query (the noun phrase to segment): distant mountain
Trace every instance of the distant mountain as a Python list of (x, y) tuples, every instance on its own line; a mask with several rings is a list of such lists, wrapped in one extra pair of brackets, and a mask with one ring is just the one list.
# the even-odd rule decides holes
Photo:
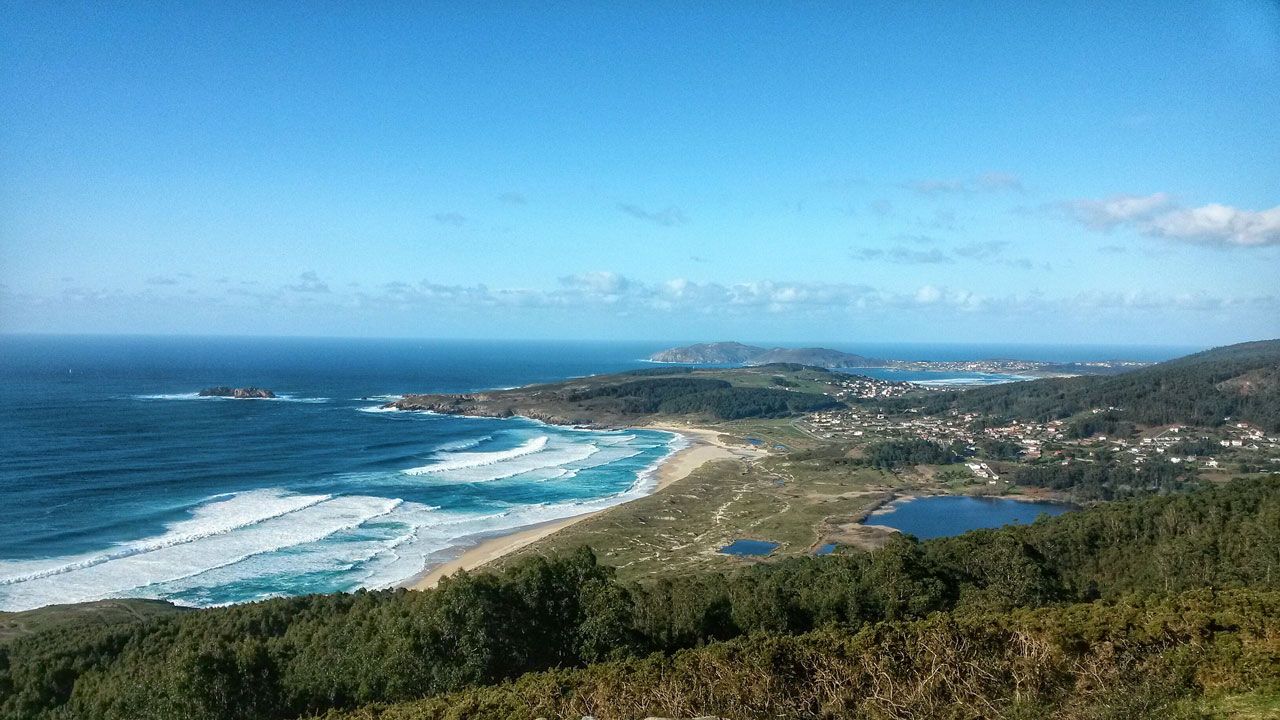
[(773, 348), (753, 358), (748, 364), (757, 365), (780, 363), (793, 363), (818, 367), (831, 368), (879, 367), (887, 365), (885, 360), (863, 356), (825, 348)]
[(768, 351), (767, 349), (735, 342), (715, 342), (713, 343), (701, 343), (668, 349), (651, 355), (649, 359), (655, 362), (662, 362), (696, 364), (747, 364), (751, 359)]
[(1249, 421), (1271, 432), (1280, 431), (1280, 340), (1267, 340), (1221, 347), (1117, 375), (1050, 379), (986, 387), (934, 398), (924, 409), (933, 413), (951, 408), (1008, 417), (1045, 420), (1058, 419), (1099, 408), (1117, 408), (1118, 418), (1145, 424), (1184, 424), (1215, 426), (1230, 421)]
[(826, 368), (883, 367), (887, 361), (825, 348), (765, 348), (734, 342), (716, 342), (712, 343), (702, 343), (669, 349), (653, 354), (649, 359), (655, 362), (698, 364), (728, 364), (752, 366), (779, 363), (791, 363)]

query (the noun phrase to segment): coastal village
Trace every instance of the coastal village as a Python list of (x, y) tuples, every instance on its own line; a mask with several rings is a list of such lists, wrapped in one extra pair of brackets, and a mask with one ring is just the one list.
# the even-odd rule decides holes
[[(1108, 452), (1120, 461), (1136, 466), (1159, 459), (1175, 464), (1185, 463), (1205, 471), (1251, 469), (1280, 473), (1280, 436), (1267, 434), (1247, 422), (1229, 422), (1217, 428), (1170, 425), (1142, 429), (1129, 438), (1098, 435), (1087, 437), (1069, 437), (1067, 420), (1013, 422), (992, 427), (983, 415), (952, 411), (939, 417), (911, 412), (899, 415), (883, 414), (857, 407), (850, 409), (822, 411), (807, 415), (797, 426), (819, 438), (839, 442), (865, 443), (878, 440), (917, 439), (944, 444), (956, 443), (975, 453), (985, 444), (997, 441), (1017, 445), (1016, 458), (1027, 462), (1052, 458), (1064, 465), (1074, 462), (1095, 462), (1098, 452)], [(888, 383), (864, 377), (846, 382), (846, 388), (838, 396), (863, 399), (899, 397), (910, 391), (897, 387), (908, 383)], [(994, 483), (1000, 478), (986, 462), (971, 462), (966, 465), (976, 478)], [(1091, 414), (1115, 413), (1118, 408), (1094, 408)]]

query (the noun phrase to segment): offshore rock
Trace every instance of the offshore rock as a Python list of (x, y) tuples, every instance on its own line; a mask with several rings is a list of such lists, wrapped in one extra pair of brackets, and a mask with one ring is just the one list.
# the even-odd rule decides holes
[(198, 395), (202, 397), (224, 397), (240, 399), (271, 399), (277, 396), (269, 389), (253, 387), (244, 387), (234, 388), (226, 386), (218, 386), (200, 390)]

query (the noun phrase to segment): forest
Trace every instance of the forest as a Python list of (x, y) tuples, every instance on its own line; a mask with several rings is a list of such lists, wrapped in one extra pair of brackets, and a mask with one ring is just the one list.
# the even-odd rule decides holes
[[(1001, 418), (1045, 421), (1066, 418), (1098, 408), (1112, 410), (1103, 422), (1154, 425), (1179, 423), (1215, 427), (1230, 419), (1254, 423), (1268, 432), (1280, 432), (1280, 341), (1273, 340), (1239, 344), (1198, 353), (1142, 369), (1111, 376), (1094, 376), (1048, 379), (975, 388), (962, 393), (935, 393), (924, 400), (923, 407), (917, 397), (896, 402), (903, 407), (917, 407), (933, 415), (953, 409)], [(1107, 430), (1107, 426), (1094, 427), (1080, 426), (1073, 431), (1080, 437)]]
[(1280, 479), (1263, 477), (1177, 494), (1107, 504), (1035, 523), (923, 542), (904, 537), (879, 550), (794, 559), (729, 573), (681, 576), (624, 584), (586, 548), (561, 558), (528, 558), (497, 574), (462, 574), (427, 592), (399, 590), (287, 598), (180, 614), (127, 625), (51, 629), (0, 646), (0, 716), (7, 718), (298, 718), (332, 713), (343, 717), (538, 717), (593, 709), (604, 720), (658, 710), (686, 713), (719, 712), (742, 718), (790, 716), (977, 717), (973, 712), (942, 712), (989, 703), (1007, 717), (1044, 717), (1045, 707), (1113, 708), (1111, 717), (1145, 717), (1210, 693), (1274, 686), (1280, 678), (1276, 610), (1280, 588)]
[(1280, 624), (1280, 592), (1196, 591), (1172, 596), (1137, 596), (1118, 603), (1079, 604), (1005, 613), (953, 611), (914, 621), (889, 622), (854, 630), (836, 625), (799, 635), (759, 634), (678, 652), (529, 674), (498, 686), (478, 687), (425, 700), (326, 713), (327, 720), (439, 720), (464, 717), (479, 720), (592, 716), (601, 720), (704, 715), (728, 718), (880, 718), (898, 720), (929, 718), (1116, 718), (1188, 720), (1204, 718), (1205, 703), (1191, 693), (1198, 689), (1258, 691), (1274, 680), (1275, 651), (1271, 641)]
[(675, 377), (671, 378), (652, 378), (596, 387), (571, 393), (567, 398), (570, 402), (579, 403), (599, 398), (608, 398), (619, 402), (621, 412), (631, 414), (697, 414), (724, 420), (763, 417), (779, 417), (842, 406), (840, 402), (824, 394), (797, 392), (774, 388), (740, 387), (720, 379)]
[(863, 462), (868, 466), (888, 470), (909, 466), (924, 464), (947, 464), (959, 461), (964, 455), (958, 448), (923, 439), (913, 438), (880, 441), (869, 445), (864, 449)]
[(1076, 502), (1106, 501), (1152, 494), (1165, 494), (1185, 491), (1200, 485), (1195, 467), (1190, 464), (1156, 460), (1138, 465), (1118, 462), (1114, 456), (1104, 452), (1097, 452), (1091, 462), (1075, 461), (1064, 465), (1058, 462), (1018, 466), (1011, 477), (1016, 485), (1041, 487), (1066, 492)]

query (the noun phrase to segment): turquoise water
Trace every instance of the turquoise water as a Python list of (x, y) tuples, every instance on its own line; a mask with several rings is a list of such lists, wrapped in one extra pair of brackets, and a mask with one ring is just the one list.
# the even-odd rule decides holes
[[(587, 432), (520, 419), (479, 419), (383, 410), (380, 406), (400, 393), (508, 386), (639, 366), (647, 346), (218, 339), (0, 338), (0, 503), (7, 521), (0, 525), (0, 610), (113, 597), (153, 597), (201, 607), (280, 595), (386, 587), (405, 580), (479, 537), (609, 506), (648, 491), (654, 463), (672, 450), (673, 435), (656, 431)], [(252, 385), (274, 389), (278, 400), (199, 398), (194, 393), (211, 385)]]
[(1071, 506), (1057, 503), (963, 496), (931, 496), (895, 502), (865, 519), (865, 524), (887, 526), (922, 539), (959, 535), (971, 530), (1032, 522), (1042, 514), (1053, 516), (1072, 510)]

